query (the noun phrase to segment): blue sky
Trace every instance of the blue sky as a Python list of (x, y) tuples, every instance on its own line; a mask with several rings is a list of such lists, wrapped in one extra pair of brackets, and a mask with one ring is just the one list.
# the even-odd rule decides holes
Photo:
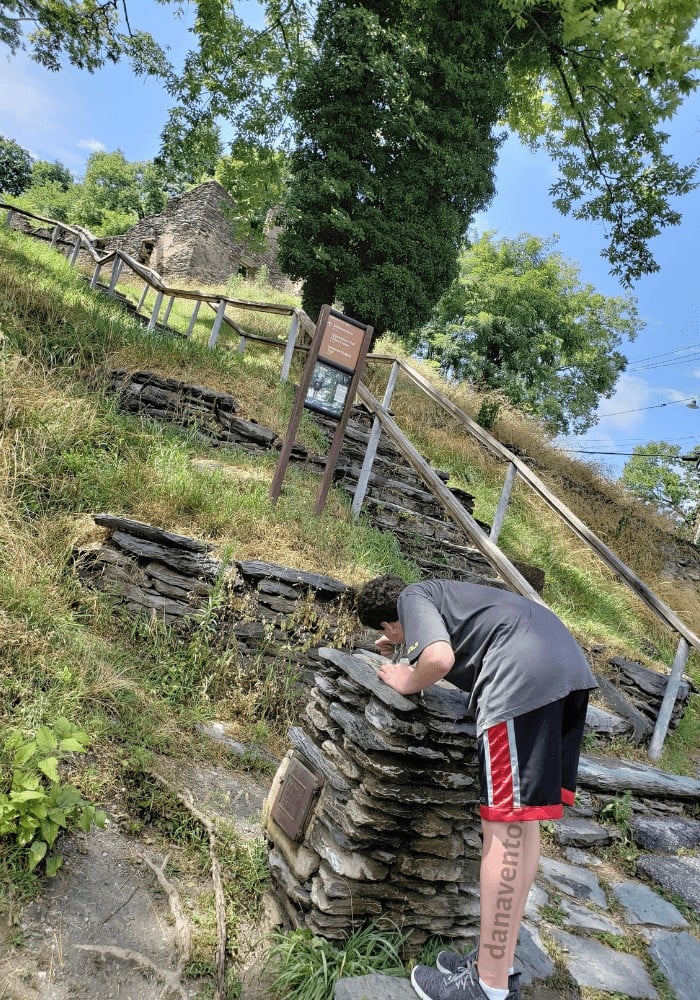
[[(700, 280), (697, 243), (700, 232), (700, 188), (678, 201), (683, 223), (657, 237), (652, 246), (661, 272), (641, 279), (633, 290), (645, 327), (634, 342), (623, 348), (629, 359), (628, 370), (621, 378), (614, 396), (600, 405), (600, 422), (584, 437), (560, 442), (567, 448), (596, 452), (631, 452), (634, 446), (652, 440), (667, 440), (687, 450), (700, 443)], [(134, 77), (127, 64), (106, 67), (92, 75), (68, 68), (52, 75), (20, 54), (11, 59), (0, 57), (0, 134), (12, 138), (40, 158), (61, 161), (79, 176), (91, 151), (121, 149), (129, 161), (153, 158), (171, 101), (156, 82)], [(478, 230), (495, 229), (499, 235), (513, 237), (524, 231), (544, 237), (558, 236), (557, 250), (580, 265), (582, 279), (609, 296), (623, 293), (618, 281), (609, 275), (606, 261), (599, 255), (604, 243), (602, 227), (561, 216), (552, 206), (547, 190), (557, 174), (545, 154), (533, 154), (511, 138), (502, 147), (497, 176), (497, 195), (488, 209), (474, 220)], [(171, 46), (171, 57), (177, 63), (191, 45), (187, 30), (192, 15), (185, 1), (185, 17), (176, 20), (170, 7), (157, 5), (153, 0), (142, 0), (129, 8), (133, 26), (149, 30)], [(684, 163), (700, 156), (700, 92), (689, 98), (669, 126), (671, 151)], [(617, 474), (626, 460), (625, 456), (585, 455), (579, 457), (602, 463), (611, 476)], [(686, 405), (697, 398), (698, 410)]]

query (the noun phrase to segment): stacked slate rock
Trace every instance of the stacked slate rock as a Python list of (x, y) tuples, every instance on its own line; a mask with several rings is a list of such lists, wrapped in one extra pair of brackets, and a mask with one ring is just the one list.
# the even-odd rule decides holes
[[(446, 518), (444, 508), (425, 487), (419, 476), (384, 433), (382, 432), (363, 504), (363, 510), (377, 529), (391, 533), (396, 537), (402, 552), (420, 566), (426, 576), (460, 579), (497, 586), (503, 586), (495, 571), (479, 551), (466, 545), (464, 531)], [(334, 475), (339, 486), (354, 497), (374, 417), (360, 404), (353, 408)], [(448, 487), (467, 513), (474, 515), (474, 496), (458, 487)], [(316, 414), (314, 419), (330, 437), (334, 431), (334, 423)], [(434, 470), (446, 485), (450, 474), (440, 470)], [(541, 586), (541, 582), (532, 581), (534, 586)]]
[(125, 411), (187, 427), (195, 427), (203, 438), (214, 445), (235, 447), (254, 453), (280, 447), (281, 441), (276, 433), (252, 420), (246, 420), (237, 415), (238, 407), (234, 398), (229, 394), (143, 371), (115, 370), (109, 373), (108, 389), (119, 396), (120, 405)]
[[(619, 690), (624, 693), (635, 709), (650, 721), (650, 730), (657, 718), (667, 683), (667, 676), (647, 668), (637, 662), (620, 657), (613, 657), (608, 661), (614, 669), (614, 674)], [(680, 684), (672, 712), (670, 726), (674, 729), (682, 718), (690, 700), (691, 689), (696, 690), (688, 680), (683, 679)]]
[[(354, 592), (334, 578), (260, 561), (238, 561), (225, 565), (211, 554), (211, 545), (129, 519), (101, 513), (93, 519), (110, 533), (102, 542), (74, 554), (78, 575), (86, 585), (108, 593), (130, 612), (155, 617), (167, 624), (185, 624), (203, 614), (216, 585), (226, 593), (216, 609), (218, 642), (236, 649), (240, 659), (279, 671), (287, 663), (305, 686), (311, 683), (318, 664), (317, 645), (327, 643), (354, 642), (357, 623), (346, 610)], [(339, 620), (352, 630), (349, 635), (339, 635)]]
[(133, 613), (145, 613), (171, 624), (198, 614), (205, 605), (222, 568), (221, 563), (210, 555), (211, 547), (203, 542), (135, 521), (106, 514), (97, 514), (93, 520), (100, 526), (109, 530), (106, 541), (75, 553), (76, 568), (80, 579), (94, 589), (106, 591)]
[[(467, 947), (476, 936), (478, 915), (477, 891), (480, 847), (479, 794), (475, 728), (467, 716), (464, 694), (449, 686), (435, 685), (418, 696), (404, 697), (377, 679), (375, 654), (350, 654), (324, 647), (319, 650), (322, 662), (303, 717), (303, 725), (289, 731), (293, 747), (276, 774), (266, 805), (265, 824), (270, 844), (269, 860), (276, 893), (292, 924), (327, 938), (342, 939), (361, 924), (374, 920), (381, 926), (397, 926), (410, 934), (407, 949), (415, 953), (430, 935), (441, 935)], [(318, 779), (322, 787), (300, 831), (285, 832), (273, 816), (294, 759), (300, 760)]]

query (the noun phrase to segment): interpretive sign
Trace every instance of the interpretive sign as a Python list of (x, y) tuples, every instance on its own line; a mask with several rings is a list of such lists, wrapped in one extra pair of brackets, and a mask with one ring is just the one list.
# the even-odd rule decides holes
[(373, 335), (373, 328), (324, 305), (321, 310), (306, 361), (270, 491), (271, 500), (276, 500), (280, 492), (304, 408), (315, 411), (337, 422), (337, 428), (328, 455), (322, 484), (317, 497), (316, 514), (322, 510), (330, 487), (354, 397)]
[(313, 368), (311, 382), (305, 397), (305, 407), (316, 411), (335, 419), (339, 419), (343, 413), (352, 376), (352, 372), (347, 372), (330, 365), (318, 359)]
[(341, 315), (331, 311), (322, 332), (319, 353), (320, 358), (351, 371), (356, 369), (362, 346), (366, 326)]

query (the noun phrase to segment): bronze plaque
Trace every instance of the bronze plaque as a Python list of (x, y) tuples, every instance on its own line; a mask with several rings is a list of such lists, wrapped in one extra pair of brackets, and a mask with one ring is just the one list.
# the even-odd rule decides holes
[(323, 782), (294, 754), (290, 759), (285, 776), (281, 784), (271, 810), (271, 816), (287, 835), (294, 840), (299, 839), (303, 830), (316, 794)]

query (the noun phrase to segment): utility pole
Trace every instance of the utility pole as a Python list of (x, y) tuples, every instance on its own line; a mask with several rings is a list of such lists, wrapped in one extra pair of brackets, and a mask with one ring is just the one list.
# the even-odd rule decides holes
[[(700, 446), (695, 449), (693, 453), (685, 456), (681, 456), (681, 460), (685, 462), (690, 462), (694, 463), (695, 470), (700, 477)], [(696, 515), (692, 542), (697, 545), (700, 541), (700, 507), (699, 505)]]

